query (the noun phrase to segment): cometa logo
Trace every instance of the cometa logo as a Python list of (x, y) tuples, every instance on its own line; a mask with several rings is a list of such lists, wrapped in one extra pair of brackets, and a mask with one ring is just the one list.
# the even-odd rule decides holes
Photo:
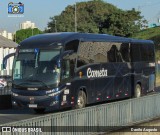
[(106, 71), (103, 67), (102, 70), (93, 70), (90, 68), (88, 68), (87, 71), (87, 77), (89, 78), (100, 77), (104, 77), (108, 76), (107, 73), (107, 69)]

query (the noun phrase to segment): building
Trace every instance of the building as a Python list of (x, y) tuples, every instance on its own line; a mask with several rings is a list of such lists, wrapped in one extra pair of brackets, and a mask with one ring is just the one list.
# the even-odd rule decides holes
[(1, 35), (0, 38), (0, 75), (12, 75), (12, 71), (13, 57), (9, 58), (7, 62), (7, 66), (5, 70), (2, 70), (2, 66), (3, 58), (7, 55), (11, 53), (15, 52), (15, 48), (19, 45), (14, 42), (10, 40), (9, 40)]
[(27, 21), (20, 24), (20, 29), (24, 29), (33, 28), (31, 29), (36, 28), (35, 23), (32, 23), (31, 21)]
[(13, 34), (11, 33), (9, 33), (5, 30), (1, 31), (0, 30), (0, 35), (8, 39), (13, 40)]

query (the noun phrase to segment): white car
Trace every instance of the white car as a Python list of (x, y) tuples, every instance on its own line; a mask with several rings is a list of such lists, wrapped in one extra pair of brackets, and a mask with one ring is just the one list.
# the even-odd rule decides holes
[(0, 89), (1, 91), (4, 87), (4, 85), (0, 83)]
[(7, 81), (5, 79), (1, 78), (0, 79), (0, 87), (6, 87), (7, 85)]

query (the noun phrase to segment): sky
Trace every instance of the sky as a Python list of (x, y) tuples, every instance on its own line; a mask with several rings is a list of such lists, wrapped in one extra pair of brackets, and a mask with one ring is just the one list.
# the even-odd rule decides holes
[[(41, 30), (43, 30), (47, 27), (47, 23), (51, 20), (49, 18), (60, 14), (68, 5), (72, 5), (76, 3), (76, 2), (89, 1), (87, 0), (44, 0), (46, 1), (38, 0), (1, 0), (0, 3), (0, 30), (6, 30), (9, 32), (14, 32), (19, 29), (20, 23), (24, 22), (25, 21), (31, 21), (35, 23), (37, 27)], [(112, 4), (124, 10), (129, 10), (133, 8), (135, 8), (137, 10), (141, 11), (141, 12), (145, 19), (146, 19), (150, 22), (149, 23), (155, 22), (153, 23), (158, 23), (158, 18), (160, 18), (160, 0), (112, 0), (104, 0), (104, 1)], [(8, 4), (9, 2), (18, 3), (18, 2), (22, 2), (24, 5), (24, 12), (23, 16), (17, 17), (10, 17), (8, 14)]]

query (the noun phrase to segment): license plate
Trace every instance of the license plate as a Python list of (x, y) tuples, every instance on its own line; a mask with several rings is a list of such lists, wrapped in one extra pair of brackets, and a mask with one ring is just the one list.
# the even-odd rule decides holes
[(37, 108), (37, 104), (29, 104), (29, 108)]

